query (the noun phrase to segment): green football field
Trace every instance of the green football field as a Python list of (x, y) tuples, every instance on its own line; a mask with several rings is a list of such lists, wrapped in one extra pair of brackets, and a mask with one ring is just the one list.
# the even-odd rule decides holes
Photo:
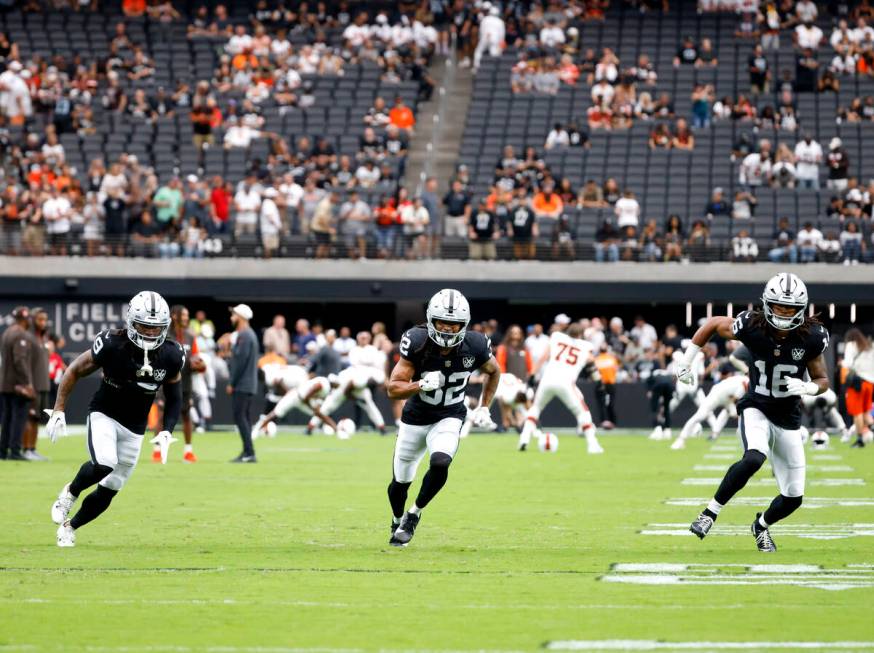
[(279, 653), (353, 651), (715, 650), (874, 650), (874, 449), (854, 450), (833, 440), (829, 451), (809, 453), (807, 504), (771, 532), (780, 550), (772, 555), (757, 552), (747, 528), (777, 490), (766, 466), (726, 510), (703, 543), (684, 531), (739, 450), (733, 435), (712, 443), (698, 438), (678, 453), (635, 432), (603, 435), (604, 456), (587, 456), (584, 442), (563, 431), (558, 453), (515, 452), (515, 437), (474, 435), (463, 442), (446, 487), (424, 512), (416, 537), (406, 550), (387, 546), (389, 514), (385, 493), (394, 438), (360, 434), (347, 441), (283, 431), (275, 440), (257, 440), (259, 465), (229, 465), (240, 446), (231, 433), (197, 437), (198, 465), (183, 465), (179, 443), (165, 467), (144, 458), (129, 484), (102, 518), (79, 531), (76, 549), (57, 549), (49, 509), (58, 491), (86, 458), (84, 438), (75, 436), (41, 448), (52, 463), (0, 463), (3, 493), (0, 505), (0, 651)]

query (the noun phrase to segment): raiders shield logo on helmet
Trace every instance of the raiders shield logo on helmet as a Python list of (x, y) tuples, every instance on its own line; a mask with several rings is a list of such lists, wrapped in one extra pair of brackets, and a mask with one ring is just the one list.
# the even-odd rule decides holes
[(471, 356), (465, 356), (462, 360), (463, 364), (465, 368), (469, 368), (472, 367), (475, 362), (475, 357)]
[(164, 380), (166, 374), (166, 370), (162, 369), (157, 369), (153, 371), (153, 376), (154, 380), (159, 382)]
[(793, 348), (791, 353), (793, 360), (799, 361), (803, 359), (805, 354), (805, 350), (801, 348)]

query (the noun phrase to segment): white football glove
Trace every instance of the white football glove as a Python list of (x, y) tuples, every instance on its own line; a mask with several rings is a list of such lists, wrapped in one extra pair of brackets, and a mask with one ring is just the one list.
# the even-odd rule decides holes
[(59, 436), (67, 436), (67, 430), (65, 418), (65, 413), (62, 411), (54, 411), (50, 409), (44, 409), (44, 412), (50, 417), (46, 426), (46, 431), (52, 443), (55, 443)]
[(170, 432), (165, 430), (158, 433), (155, 437), (150, 440), (151, 443), (159, 445), (162, 464), (166, 464), (170, 445), (173, 442), (177, 441)]
[(489, 408), (485, 406), (481, 406), (474, 410), (472, 421), (474, 426), (488, 430), (494, 430), (497, 428), (497, 424), (492, 419)]
[(819, 386), (815, 383), (811, 381), (805, 381), (799, 378), (789, 377), (786, 381), (786, 393), (791, 396), (814, 395), (819, 394)]
[(687, 348), (683, 356), (683, 359), (676, 364), (675, 373), (678, 381), (689, 385), (693, 385), (695, 380), (692, 371), (692, 365), (701, 348), (694, 343), (690, 343)]
[(419, 381), (419, 386), (421, 391), (426, 392), (432, 391), (438, 389), (441, 385), (442, 374), (438, 371), (431, 371), (424, 374)]

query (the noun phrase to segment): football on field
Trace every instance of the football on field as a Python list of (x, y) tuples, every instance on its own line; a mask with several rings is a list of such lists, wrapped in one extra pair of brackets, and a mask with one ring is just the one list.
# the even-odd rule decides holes
[(343, 418), (337, 424), (337, 437), (340, 439), (348, 439), (356, 432), (356, 426), (353, 420), (348, 418)]
[(556, 453), (559, 445), (559, 440), (557, 435), (552, 432), (544, 431), (539, 434), (538, 441), (538, 447), (541, 452)]

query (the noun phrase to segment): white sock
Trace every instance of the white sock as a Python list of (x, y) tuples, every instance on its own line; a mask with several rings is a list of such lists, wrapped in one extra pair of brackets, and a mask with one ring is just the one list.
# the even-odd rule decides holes
[(185, 444), (184, 447), (184, 453), (194, 452), (193, 451), (193, 446), (190, 444)]
[(769, 525), (765, 522), (764, 517), (764, 513), (761, 513), (763, 514), (759, 516), (758, 521), (759, 525), (764, 528), (767, 529)]
[(718, 515), (724, 506), (716, 501), (715, 499), (711, 499), (708, 504), (707, 507), (708, 510), (716, 515)]
[(414, 503), (408, 511), (408, 512), (418, 516), (422, 510)]

